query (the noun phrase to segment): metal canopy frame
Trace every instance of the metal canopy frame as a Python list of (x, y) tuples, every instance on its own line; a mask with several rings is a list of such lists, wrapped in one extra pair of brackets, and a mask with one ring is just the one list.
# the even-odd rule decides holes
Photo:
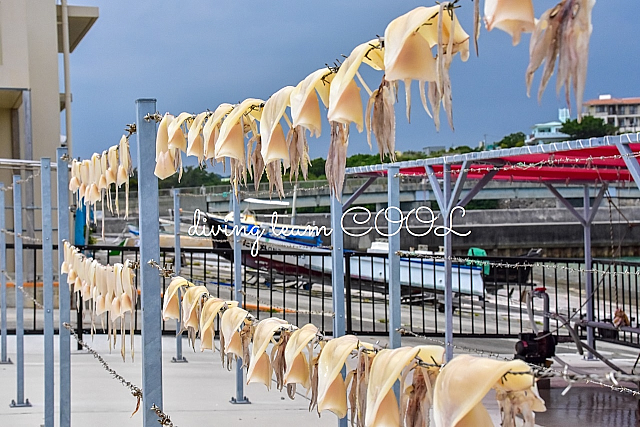
[[(477, 152), (402, 162), (347, 168), (344, 175), (370, 177), (351, 197), (341, 210), (332, 202), (331, 212), (334, 235), (339, 234), (341, 243), (342, 235), (334, 225), (334, 220), (364, 192), (377, 177), (387, 176), (389, 186), (388, 207), (400, 209), (397, 191), (392, 190), (400, 187), (397, 181), (403, 169), (424, 168), (430, 182), (433, 193), (443, 216), (444, 226), (449, 227), (451, 213), (455, 207), (464, 207), (500, 172), (505, 170), (512, 158), (520, 159), (524, 156), (550, 155), (555, 153), (572, 152), (603, 147), (615, 147), (623, 160), (630, 177), (640, 189), (640, 164), (630, 144), (640, 142), (640, 133), (523, 147)], [(591, 225), (608, 186), (606, 179), (585, 180), (584, 176), (576, 175), (572, 183), (584, 183), (584, 213), (578, 212), (552, 185), (551, 181), (564, 182), (571, 177), (571, 169), (565, 164), (558, 164), (557, 176), (534, 179), (536, 171), (535, 166), (530, 176), (524, 175), (515, 179), (522, 181), (543, 182), (560, 202), (581, 222), (584, 232), (585, 269), (591, 269)], [(389, 238), (389, 247), (390, 341), (392, 348), (401, 345), (398, 333), (401, 312), (400, 299), (393, 297), (400, 292), (399, 263), (396, 246), (399, 250), (399, 235)], [(452, 261), (451, 234), (443, 236), (445, 256), (445, 337), (446, 359), (450, 361), (453, 356)], [(473, 174), (483, 173), (472, 188), (461, 198), (463, 188), (473, 164), (491, 166), (491, 168), (473, 170)], [(587, 307), (587, 320), (594, 321), (593, 290), (593, 276), (586, 274), (586, 292), (589, 297)], [(333, 272), (333, 291), (344, 295), (344, 275)], [(590, 170), (602, 167), (609, 173), (612, 166), (591, 164), (591, 160), (602, 161), (599, 156), (584, 158)], [(590, 201), (589, 185), (600, 181), (602, 185), (592, 205)], [(595, 349), (594, 327), (587, 327), (588, 345)], [(342, 258), (342, 244), (339, 250), (333, 253), (334, 261)], [(459, 164), (460, 168), (452, 171), (451, 166)], [(457, 175), (451, 189), (452, 175)], [(536, 159), (529, 164), (535, 165), (540, 160)], [(516, 160), (516, 165), (525, 160)], [(580, 168), (574, 168), (578, 171), (585, 171)], [(435, 167), (442, 168), (439, 173)]]

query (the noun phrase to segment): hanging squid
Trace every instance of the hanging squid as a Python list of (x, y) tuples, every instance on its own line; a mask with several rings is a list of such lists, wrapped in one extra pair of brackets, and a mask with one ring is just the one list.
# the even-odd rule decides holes
[(245, 100), (239, 105), (234, 108), (227, 116), (222, 123), (219, 135), (215, 143), (214, 158), (228, 157), (230, 161), (231, 183), (236, 193), (240, 184), (246, 181), (245, 148), (245, 137), (250, 131), (254, 136), (258, 135), (257, 126), (255, 122), (260, 120), (262, 108), (265, 102), (259, 99), (250, 98)]
[(514, 46), (519, 44), (522, 32), (531, 33), (535, 27), (535, 20), (532, 0), (485, 0), (484, 7), (484, 20), (487, 30), (490, 31), (494, 28), (501, 29), (510, 35)]
[[(283, 198), (284, 192), (282, 180), (281, 163), (286, 171), (290, 165), (290, 159), (289, 155), (290, 149), (282, 127), (281, 120), (284, 117), (287, 122), (291, 123), (287, 117), (285, 112), (290, 103), (290, 95), (295, 87), (287, 86), (276, 92), (265, 102), (260, 121), (261, 151), (261, 155), (266, 168), (271, 190), (272, 186), (275, 186), (279, 196)], [(301, 160), (296, 159), (297, 163)]]
[(290, 179), (297, 179), (299, 171), (306, 180), (310, 163), (306, 133), (308, 131), (311, 136), (319, 137), (322, 129), (322, 119), (319, 106), (319, 97), (325, 107), (328, 107), (329, 99), (330, 84), (335, 75), (331, 69), (323, 68), (312, 73), (300, 82), (293, 90), (290, 95), (291, 116), (292, 122), (287, 138), (291, 166)]
[(371, 93), (358, 72), (358, 68), (364, 62), (377, 70), (383, 69), (382, 58), (378, 55), (367, 56), (371, 52), (380, 47), (380, 41), (376, 39), (357, 46), (341, 65), (330, 85), (329, 100), (329, 106), (327, 115), (331, 129), (331, 140), (325, 170), (332, 194), (339, 198), (344, 182), (344, 176), (350, 123), (354, 123), (359, 132), (363, 131), (364, 118), (362, 101), (359, 88), (353, 79), (357, 76), (369, 94)]
[(586, 80), (590, 35), (592, 31), (591, 15), (595, 0), (563, 0), (554, 7), (544, 12), (536, 24), (530, 42), (530, 60), (526, 72), (527, 95), (529, 95), (534, 73), (545, 62), (538, 92), (538, 100), (540, 100), (550, 78), (553, 73), (557, 58), (558, 64), (556, 82), (556, 91), (558, 95), (563, 85), (567, 104), (571, 109), (570, 90), (573, 89), (576, 102), (577, 118), (580, 122), (582, 115), (581, 110)]
[(521, 414), (524, 420), (524, 427), (533, 427), (535, 423), (534, 412), (544, 412), (546, 408), (544, 402), (538, 394), (534, 376), (531, 374), (529, 366), (521, 360), (501, 361), (465, 355), (461, 355), (454, 358), (443, 367), (435, 382), (434, 395), (434, 419), (436, 427), (474, 426), (479, 427), (494, 426), (486, 409), (482, 404), (482, 399), (491, 388), (495, 389), (499, 405), (501, 409), (503, 426), (515, 426), (515, 416)]
[[(451, 91), (449, 69), (454, 55), (460, 51), (462, 61), (467, 61), (469, 54), (469, 36), (462, 28), (449, 2), (443, 2), (439, 6), (427, 7), (419, 7), (393, 20), (385, 29), (384, 58), (385, 79), (391, 82), (403, 81), (405, 86), (407, 117), (410, 118), (411, 100), (411, 80), (418, 80), (420, 94), (423, 106), (429, 115), (425, 93), (425, 86), (428, 82), (428, 97), (433, 111), (433, 118), (437, 129), (439, 129), (439, 111), (441, 102), (446, 113), (451, 127), (453, 128), (453, 121), (451, 103)], [(437, 54), (434, 58), (431, 48), (437, 47)]]

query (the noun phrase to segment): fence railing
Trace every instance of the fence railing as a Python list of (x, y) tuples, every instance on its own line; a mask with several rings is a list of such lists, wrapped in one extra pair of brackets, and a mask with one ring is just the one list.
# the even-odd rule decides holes
[[(516, 337), (519, 333), (532, 331), (525, 301), (527, 291), (544, 287), (550, 299), (549, 310), (571, 320), (586, 318), (586, 296), (584, 286), (587, 271), (582, 260), (565, 258), (477, 257), (453, 263), (454, 313), (454, 333), (459, 336), (480, 337)], [(243, 301), (245, 308), (258, 318), (277, 316), (299, 325), (310, 322), (316, 324), (326, 333), (331, 333), (332, 318), (330, 253), (318, 252), (309, 253), (278, 251), (262, 251), (254, 258), (249, 251), (242, 251)], [(346, 328), (348, 333), (380, 335), (389, 333), (389, 301), (387, 285), (388, 263), (386, 254), (345, 252), (345, 269)], [(444, 334), (444, 306), (442, 300), (444, 263), (437, 259), (401, 257), (402, 326), (415, 333), (428, 336), (438, 336)], [(598, 259), (593, 263), (595, 320), (603, 321), (613, 320), (617, 308), (628, 314), (632, 326), (637, 326), (640, 315), (638, 300), (639, 262), (627, 262)], [(233, 251), (228, 248), (182, 248), (182, 275), (197, 284), (207, 286), (211, 294), (223, 298), (233, 299)], [(88, 255), (106, 264), (139, 259), (139, 247), (93, 245), (80, 248)], [(638, 334), (602, 330), (598, 338), (640, 347)], [(36, 333), (42, 330), (42, 313), (34, 306), (26, 308), (34, 313), (24, 326), (27, 332)], [(81, 310), (77, 317), (78, 330), (87, 331), (91, 321), (89, 311), (80, 304)], [(161, 248), (161, 258), (158, 262), (171, 268), (174, 262), (173, 248)], [(534, 321), (542, 326), (544, 310), (542, 299), (534, 301)], [(558, 321), (551, 320), (551, 331), (558, 337), (569, 336)], [(175, 334), (176, 322), (163, 322), (163, 333)], [(133, 318), (135, 330), (139, 332), (140, 312), (139, 307)], [(37, 254), (39, 245), (25, 245), (25, 250)], [(41, 293), (33, 285), (33, 297), (41, 300)], [(163, 292), (171, 279), (163, 278)]]

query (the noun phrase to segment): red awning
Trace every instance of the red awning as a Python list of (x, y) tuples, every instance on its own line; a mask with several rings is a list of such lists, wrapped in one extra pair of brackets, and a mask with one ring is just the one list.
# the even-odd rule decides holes
[[(490, 171), (498, 169), (493, 179), (511, 181), (544, 182), (611, 182), (620, 181), (629, 182), (633, 180), (624, 160), (616, 146), (602, 146), (589, 148), (551, 153), (539, 153), (474, 160), (467, 170), (467, 179), (480, 179)], [(400, 175), (408, 175), (423, 176), (426, 172), (423, 166), (404, 167), (400, 166)], [(432, 164), (433, 171), (437, 177), (442, 177), (443, 164)], [(461, 168), (461, 164), (451, 164), (452, 178), (457, 176)], [(386, 175), (386, 170), (357, 173), (357, 175)], [(633, 152), (640, 154), (640, 143), (627, 144)]]

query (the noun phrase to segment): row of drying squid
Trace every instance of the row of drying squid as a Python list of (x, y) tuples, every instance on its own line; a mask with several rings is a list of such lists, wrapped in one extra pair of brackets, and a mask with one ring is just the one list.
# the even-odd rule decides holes
[[(250, 98), (236, 105), (223, 103), (214, 110), (194, 115), (185, 112), (175, 116), (168, 113), (161, 118), (156, 144), (156, 174), (161, 180), (181, 171), (181, 152), (197, 157), (201, 165), (207, 160), (224, 162), (229, 157), (232, 184), (236, 187), (247, 180), (247, 172), (253, 177), (256, 188), (265, 170), (272, 190), (283, 196), (282, 171), (290, 168), (290, 177), (297, 179), (300, 172), (305, 179), (309, 162), (307, 135), (321, 136), (322, 124), (319, 101), (326, 107), (331, 137), (325, 172), (333, 193), (339, 195), (343, 184), (350, 124), (354, 123), (360, 133), (366, 127), (369, 146), (373, 132), (381, 159), (386, 155), (395, 160), (395, 105), (400, 80), (405, 84), (406, 114), (410, 119), (411, 99), (411, 82), (417, 79), (423, 107), (439, 129), (441, 105), (445, 112), (449, 123), (453, 129), (452, 95), (449, 71), (454, 56), (459, 53), (463, 62), (469, 58), (469, 37), (460, 24), (454, 12), (454, 2), (444, 2), (433, 7), (419, 7), (393, 20), (384, 31), (384, 36), (358, 45), (339, 66), (320, 69), (312, 73), (295, 86), (287, 86), (277, 91), (266, 101)], [(530, 47), (530, 62), (526, 72), (526, 85), (529, 92), (534, 72), (545, 62), (539, 92), (541, 96), (558, 62), (557, 91), (565, 86), (568, 105), (570, 88), (574, 89), (579, 119), (586, 76), (589, 40), (591, 32), (591, 13), (595, 0), (564, 0), (535, 19), (532, 0), (484, 0), (484, 19), (487, 29), (500, 28), (512, 36), (514, 45), (518, 43), (523, 32), (533, 32)], [(371, 91), (358, 71), (362, 62), (384, 73), (378, 89)], [(476, 48), (480, 29), (479, 0), (475, 0), (474, 37)], [(370, 97), (364, 109), (356, 77)], [(286, 137), (282, 124), (283, 118), (289, 128)]]
[[(124, 218), (128, 219), (129, 205), (129, 179), (133, 172), (128, 137), (123, 135), (119, 143), (100, 154), (94, 153), (90, 159), (80, 161), (73, 159), (71, 167), (71, 176), (69, 184), (69, 189), (77, 198), (78, 205), (82, 200), (86, 207), (94, 209), (98, 202), (101, 202), (103, 224), (102, 225), (103, 241), (104, 239), (104, 218), (105, 198), (107, 202), (107, 208), (113, 214), (120, 215), (118, 190), (123, 184), (125, 188), (125, 205)], [(111, 191), (112, 184), (115, 189), (115, 200), (112, 200)], [(87, 223), (90, 215), (86, 214)]]
[[(163, 320), (181, 319), (182, 331), (187, 330), (191, 346), (195, 347), (196, 336), (200, 337), (200, 348), (214, 350), (215, 318), (219, 315), (220, 351), (223, 365), (230, 369), (232, 362), (242, 358), (242, 368), (247, 367), (247, 383), (260, 383), (270, 389), (273, 375), (278, 391), (286, 388), (288, 396), (293, 399), (298, 386), (303, 387), (310, 398), (309, 410), (330, 411), (342, 419), (349, 414), (353, 427), (428, 426), (432, 419), (436, 427), (472, 426), (479, 427), (494, 425), (481, 399), (493, 388), (501, 411), (503, 427), (515, 426), (518, 414), (524, 419), (524, 426), (534, 427), (534, 412), (546, 411), (545, 403), (538, 394), (535, 379), (527, 364), (519, 360), (501, 361), (462, 355), (444, 364), (444, 348), (430, 345), (384, 349), (361, 341), (353, 334), (331, 339), (324, 338), (316, 326), (308, 324), (298, 328), (282, 319), (272, 317), (258, 321), (235, 302), (212, 297), (204, 286), (196, 286), (180, 276), (173, 278), (164, 295)], [(393, 388), (396, 381), (400, 382), (400, 396), (395, 395)], [(345, 367), (347, 373), (344, 379), (341, 373)]]
[(110, 347), (115, 347), (118, 330), (122, 336), (121, 341), (121, 354), (125, 361), (125, 338), (126, 334), (125, 315), (129, 312), (131, 358), (134, 358), (134, 318), (138, 294), (134, 282), (135, 274), (131, 261), (127, 260), (123, 264), (103, 265), (93, 258), (86, 256), (74, 246), (65, 240), (61, 270), (61, 274), (67, 274), (67, 282), (71, 291), (75, 294), (79, 306), (81, 296), (83, 302), (89, 302), (92, 336), (95, 331), (95, 318), (99, 317), (103, 331), (106, 319)]

